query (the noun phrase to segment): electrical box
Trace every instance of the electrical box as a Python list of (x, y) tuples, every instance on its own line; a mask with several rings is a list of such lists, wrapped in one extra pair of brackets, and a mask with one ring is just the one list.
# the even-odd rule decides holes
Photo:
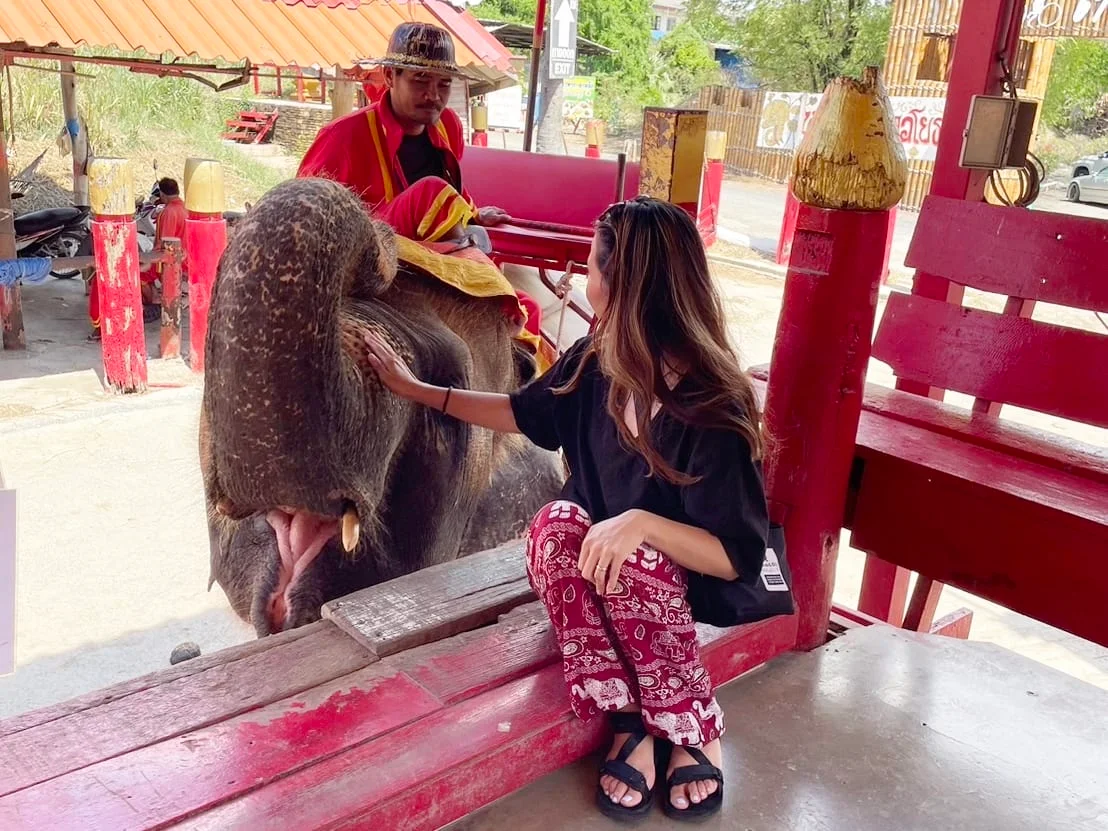
[(963, 144), (960, 165), (965, 168), (993, 170), (1025, 167), (1038, 106), (1036, 102), (1001, 96), (975, 95), (972, 100), (968, 121), (963, 136)]

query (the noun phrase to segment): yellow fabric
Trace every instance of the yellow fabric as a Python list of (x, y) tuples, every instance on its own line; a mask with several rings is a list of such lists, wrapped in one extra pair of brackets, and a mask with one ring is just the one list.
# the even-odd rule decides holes
[[(518, 298), (514, 289), (498, 268), (491, 264), (437, 253), (420, 244), (405, 237), (396, 236), (398, 259), (417, 267), (466, 295), (479, 298), (510, 298), (516, 302), (521, 318), (525, 317), (526, 313), (522, 306), (518, 306)], [(538, 374), (544, 374), (556, 359), (553, 349), (541, 338), (521, 328), (515, 339), (524, 344), (535, 355)]]
[(451, 229), (460, 224), (467, 224), (475, 216), (470, 206), (459, 195), (454, 198), (448, 213), (441, 223), (429, 233), (425, 237), (427, 241), (436, 242), (442, 239)]
[(450, 286), (467, 295), (480, 298), (509, 297), (516, 299), (516, 294), (510, 283), (494, 265), (437, 253), (405, 237), (396, 236), (399, 258), (428, 272)]
[(428, 234), (431, 224), (447, 202), (454, 194), (453, 188), (448, 187), (444, 187), (435, 198), (417, 228), (417, 234), (419, 238), (429, 241), (435, 241), (437, 240), (428, 238)]
[(391, 202), (395, 197), (395, 190), (392, 179), (391, 169), (386, 159), (382, 136), (375, 110), (371, 108), (366, 113), (371, 134), (380, 166), (385, 192), (385, 203)]

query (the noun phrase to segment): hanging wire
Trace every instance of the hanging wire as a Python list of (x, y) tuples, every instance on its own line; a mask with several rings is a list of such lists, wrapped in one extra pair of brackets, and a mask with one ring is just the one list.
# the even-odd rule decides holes
[[(1029, 151), (1023, 166), (1015, 169), (1019, 185), (1017, 194), (1014, 198), (1009, 195), (1007, 187), (1002, 179), (1000, 170), (993, 170), (989, 172), (988, 183), (994, 195), (1001, 203), (1011, 207), (1029, 207), (1040, 195), (1042, 183), (1046, 176), (1045, 167), (1039, 158)], [(1003, 90), (1013, 100), (1018, 100), (1018, 93), (1016, 84), (1004, 56), (997, 57), (1003, 73)]]

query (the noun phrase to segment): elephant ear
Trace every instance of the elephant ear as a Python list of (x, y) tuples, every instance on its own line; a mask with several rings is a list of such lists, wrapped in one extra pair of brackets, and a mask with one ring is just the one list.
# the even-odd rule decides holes
[(362, 242), (364, 246), (348, 287), (348, 296), (364, 299), (370, 299), (383, 293), (391, 284), (395, 278), (398, 267), (397, 247), (394, 230), (388, 225), (378, 220), (369, 220)]

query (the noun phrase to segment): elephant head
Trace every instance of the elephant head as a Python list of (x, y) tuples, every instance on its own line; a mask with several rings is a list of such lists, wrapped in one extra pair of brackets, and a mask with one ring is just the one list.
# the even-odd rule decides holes
[[(460, 554), (473, 528), (473, 515), (499, 469), (521, 470), (534, 480), (535, 468), (519, 462), (520, 449), (512, 441), (399, 399), (381, 386), (365, 359), (364, 334), (371, 329), (383, 334), (419, 377), (431, 383), (506, 392), (520, 384), (521, 360), (511, 341), (511, 325), (496, 302), (470, 298), (398, 263), (391, 229), (370, 219), (359, 200), (340, 185), (319, 179), (295, 179), (271, 189), (240, 221), (221, 262), (211, 302), (200, 432), (200, 453), (208, 511), (213, 582), (219, 582), (237, 613), (264, 635), (316, 620), (325, 601)], [(540, 459), (556, 476), (540, 481), (536, 497), (548, 495), (558, 483), (553, 463)], [(533, 501), (524, 499), (517, 514), (531, 510)]]

